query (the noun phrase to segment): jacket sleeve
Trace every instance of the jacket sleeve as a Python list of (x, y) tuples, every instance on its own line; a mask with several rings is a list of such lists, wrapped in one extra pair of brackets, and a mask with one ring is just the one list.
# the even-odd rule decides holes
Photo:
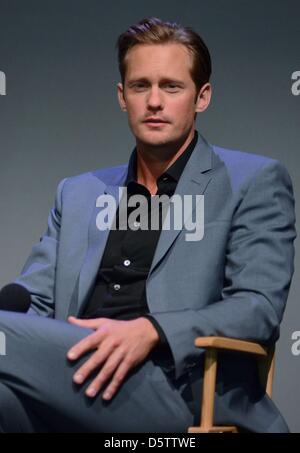
[(202, 351), (194, 346), (194, 339), (199, 336), (222, 336), (259, 342), (267, 345), (276, 341), (279, 336), (279, 326), (283, 316), (294, 268), (294, 240), (296, 236), (293, 188), (288, 172), (280, 162), (273, 160), (261, 168), (245, 190), (235, 211), (232, 221), (226, 252), (226, 260), (224, 272), (224, 282), (220, 300), (198, 310), (185, 309), (151, 314), (159, 324), (167, 339), (172, 351), (176, 378), (186, 372), (188, 368), (195, 366)]
[(159, 351), (164, 354), (168, 355), (171, 361), (172, 359), (172, 355), (170, 347), (166, 336), (164, 332), (159, 324), (155, 318), (148, 314), (144, 315), (141, 316), (149, 320), (153, 325), (157, 332), (159, 336), (159, 342), (157, 346), (155, 347), (159, 348)]
[(20, 274), (15, 281), (15, 283), (22, 285), (31, 293), (31, 305), (27, 314), (33, 315), (36, 314), (48, 317), (54, 317), (55, 303), (54, 294), (57, 252), (59, 240), (61, 220), (62, 200), (62, 191), (66, 178), (59, 183), (57, 190), (54, 207), (51, 210), (48, 219), (48, 225), (46, 230), (39, 243), (33, 246), (31, 253), (26, 262)]

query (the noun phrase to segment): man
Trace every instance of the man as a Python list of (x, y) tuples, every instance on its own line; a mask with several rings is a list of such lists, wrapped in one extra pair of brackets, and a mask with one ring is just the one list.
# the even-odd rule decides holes
[[(32, 304), (29, 315), (0, 313), (0, 331), (7, 333), (7, 356), (0, 361), (0, 427), (4, 432), (12, 431), (184, 432), (197, 421), (203, 370), (203, 351), (193, 346), (196, 336), (221, 335), (273, 344), (277, 339), (293, 271), (295, 229), (294, 202), (290, 178), (285, 168), (277, 161), (262, 156), (223, 149), (209, 144), (195, 129), (195, 117), (209, 106), (211, 95), (210, 75), (211, 65), (209, 53), (202, 39), (192, 30), (150, 17), (129, 28), (118, 40), (119, 61), (122, 83), (117, 84), (121, 109), (127, 111), (129, 126), (137, 142), (128, 164), (64, 179), (58, 186), (55, 205), (49, 216), (47, 231), (33, 250), (17, 282), (30, 290)], [(256, 364), (253, 358), (228, 355), (220, 363), (216, 400), (216, 423), (237, 425), (249, 431), (284, 432), (288, 429), (278, 410), (260, 386)], [(204, 195), (204, 236), (197, 240), (186, 240), (188, 221), (197, 211), (198, 204), (190, 209), (181, 228), (163, 228), (166, 211), (151, 208), (155, 195), (166, 195), (171, 210), (171, 196), (191, 196), (201, 204), (199, 196)], [(132, 197), (144, 197), (146, 209), (144, 213), (155, 214), (159, 220), (159, 229), (141, 229), (142, 218), (132, 220), (133, 205), (118, 195), (121, 187)], [(116, 199), (115, 217), (110, 229), (101, 229), (103, 200)], [(128, 210), (124, 228), (124, 205)]]

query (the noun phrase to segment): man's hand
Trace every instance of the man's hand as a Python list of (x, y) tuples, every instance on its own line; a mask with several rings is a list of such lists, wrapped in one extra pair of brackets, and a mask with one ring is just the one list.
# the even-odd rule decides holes
[(83, 339), (69, 350), (67, 356), (69, 360), (76, 360), (88, 351), (95, 350), (93, 354), (75, 374), (73, 378), (74, 382), (81, 385), (93, 371), (102, 365), (101, 370), (86, 391), (86, 395), (90, 397), (95, 397), (106, 381), (111, 377), (113, 378), (102, 396), (106, 400), (110, 400), (122, 383), (129, 370), (144, 360), (159, 341), (159, 336), (151, 321), (145, 318), (139, 318), (127, 321), (104, 318), (85, 320), (69, 317), (68, 321), (73, 324), (83, 327), (94, 329), (96, 331)]

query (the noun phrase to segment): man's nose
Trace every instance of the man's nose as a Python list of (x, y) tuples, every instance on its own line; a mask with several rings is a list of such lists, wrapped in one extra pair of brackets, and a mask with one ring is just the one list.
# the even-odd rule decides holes
[(158, 88), (152, 88), (150, 91), (147, 101), (148, 107), (154, 108), (158, 108), (162, 106), (163, 102), (162, 96)]

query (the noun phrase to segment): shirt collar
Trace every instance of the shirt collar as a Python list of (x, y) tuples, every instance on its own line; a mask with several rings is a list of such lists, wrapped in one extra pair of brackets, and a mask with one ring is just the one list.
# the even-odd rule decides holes
[[(196, 145), (198, 138), (198, 133), (196, 129), (194, 132), (194, 136), (192, 140), (183, 152), (169, 168), (161, 175), (158, 177), (157, 181), (166, 176), (169, 176), (177, 182), (179, 179), (187, 162), (189, 159)], [(131, 182), (137, 182), (137, 151), (135, 147), (131, 155), (129, 160), (127, 176), (125, 182), (125, 187)]]

